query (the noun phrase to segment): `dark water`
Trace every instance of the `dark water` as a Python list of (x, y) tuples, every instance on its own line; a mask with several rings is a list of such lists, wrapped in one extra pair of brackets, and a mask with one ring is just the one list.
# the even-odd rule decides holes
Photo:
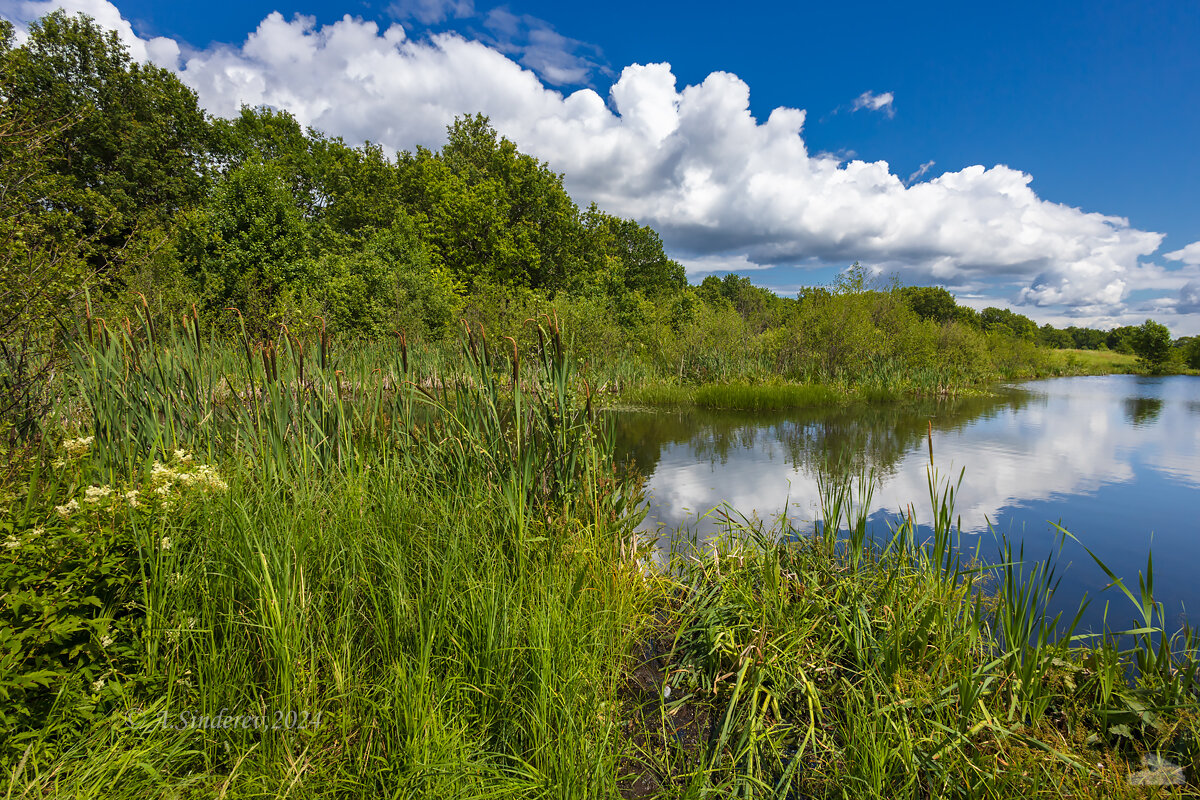
[[(936, 466), (943, 476), (965, 471), (956, 505), (968, 547), (978, 545), (981, 558), (995, 554), (997, 530), (1025, 544), (1027, 557), (1040, 558), (1058, 546), (1059, 535), (1051, 523), (1060, 523), (1137, 590), (1137, 575), (1153, 548), (1155, 597), (1164, 604), (1170, 622), (1180, 621), (1185, 606), (1194, 625), (1200, 605), (1200, 379), (1193, 377), (1102, 376), (1021, 383), (994, 398), (815, 411), (741, 413), (694, 410), (683, 412), (621, 412), (618, 417), (618, 454), (646, 476), (650, 508), (644, 529), (665, 531), (687, 526), (709, 535), (719, 525), (708, 511), (722, 504), (769, 522), (783, 512), (806, 531), (819, 516), (818, 479), (873, 471), (877, 479), (870, 515), (878, 536), (912, 503), (919, 523), (931, 520), (927, 475), (929, 424)], [(1084, 623), (1097, 629), (1107, 599), (1110, 625), (1130, 622), (1129, 603), (1114, 590), (1098, 594), (1108, 582), (1080, 545), (1067, 541), (1059, 563), (1066, 568), (1055, 604), (1072, 612), (1085, 592), (1095, 599)]]

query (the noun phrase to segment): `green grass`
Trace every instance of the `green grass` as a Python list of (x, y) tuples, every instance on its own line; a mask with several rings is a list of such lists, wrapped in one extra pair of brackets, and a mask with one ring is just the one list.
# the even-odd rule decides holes
[(627, 392), (621, 399), (623, 403), (634, 405), (661, 406), (679, 406), (690, 405), (710, 409), (767, 410), (835, 405), (847, 399), (845, 394), (832, 387), (818, 384), (805, 384), (731, 382), (688, 387), (660, 384), (651, 385)]
[[(986, 392), (987, 385), (967, 375), (934, 367), (912, 370), (888, 363), (876, 365), (851, 379), (798, 383), (781, 382), (774, 377), (757, 380), (729, 380), (692, 385), (649, 379), (620, 393), (615, 404), (629, 406), (672, 407), (692, 406), (709, 409), (758, 411), (813, 407), (827, 407), (852, 402), (887, 403), (920, 397), (969, 396)], [(1006, 374), (993, 376), (994, 380), (1025, 380), (1064, 375), (1093, 375), (1143, 372), (1135, 356), (1108, 351), (1070, 350), (1044, 350), (1045, 362)]]
[[(1132, 637), (1073, 638), (1074, 620), (1049, 617), (1046, 611), (1056, 583), (1057, 558), (1031, 559), (1001, 539), (1002, 558), (991, 567), (961, 558), (954, 547), (954, 495), (958, 484), (941, 480), (930, 467), (930, 498), (936, 522), (931, 540), (918, 541), (911, 520), (900, 521), (890, 535), (870, 545), (865, 520), (872, 483), (825, 485), (822, 497), (822, 524), (816, 533), (794, 530), (784, 521), (772, 530), (730, 513), (724, 534), (712, 543), (682, 542), (672, 550), (673, 604), (657, 634), (652, 674), (673, 691), (647, 699), (660, 711), (641, 714), (641, 774), (665, 796), (940, 797), (1141, 797), (1145, 790), (1128, 785), (1145, 752), (1161, 753), (1197, 774), (1197, 649), (1189, 630), (1166, 637), (1162, 607), (1153, 603), (1153, 562), (1141, 576), (1141, 589), (1126, 592), (1139, 623)], [(1139, 663), (1135, 684), (1125, 682), (1127, 658)], [(707, 738), (689, 738), (697, 725), (713, 730)]]
[[(472, 329), (455, 355), (397, 341), (339, 356), (330, 340), (222, 343), (205, 338), (198, 327), (85, 335), (45, 439), (14, 454), (2, 490), (0, 748), (8, 797), (820, 797), (1141, 797), (1125, 778), (1142, 753), (1161, 751), (1196, 774), (1199, 734), (1195, 643), (1187, 629), (1173, 636), (1155, 602), (1152, 563), (1125, 596), (1138, 620), (1132, 634), (1072, 640), (1046, 611), (1057, 563), (1010, 547), (992, 568), (955, 556), (954, 489), (930, 470), (929, 498), (937, 523), (928, 543), (906, 519), (874, 546), (863, 515), (873, 484), (827, 480), (822, 487), (822, 523), (816, 531), (754, 525), (730, 513), (726, 534), (711, 543), (676, 543), (666, 570), (647, 570), (648, 548), (633, 533), (644, 512), (636, 482), (612, 469), (610, 433), (593, 413), (593, 394), (551, 319), (527, 343), (494, 342)], [(727, 383), (685, 392), (690, 403), (827, 403), (828, 387)]]
[(756, 385), (745, 383), (729, 383), (703, 386), (696, 389), (693, 402), (702, 408), (721, 409), (763, 410), (830, 405), (839, 401), (842, 396), (833, 388), (816, 384), (778, 384)]
[(1067, 373), (1083, 375), (1102, 374), (1118, 374), (1140, 372), (1136, 355), (1103, 350), (1061, 349), (1048, 351), (1051, 367)]

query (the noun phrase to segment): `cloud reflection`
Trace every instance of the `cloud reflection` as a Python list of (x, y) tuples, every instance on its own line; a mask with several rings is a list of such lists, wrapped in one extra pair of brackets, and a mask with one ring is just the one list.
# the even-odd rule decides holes
[[(756, 417), (712, 414), (648, 415), (624, 425), (627, 451), (646, 476), (650, 507), (645, 527), (695, 525), (697, 516), (722, 503), (768, 522), (783, 512), (806, 528), (819, 516), (819, 477), (874, 470), (879, 480), (869, 513), (894, 517), (911, 502), (921, 525), (930, 523), (927, 476), (929, 458), (925, 433), (931, 424), (935, 461), (943, 478), (965, 472), (955, 506), (965, 532), (980, 533), (1001, 516), (1044, 501), (1062, 501), (1064, 522), (1069, 526), (1071, 503), (1104, 504), (1105, 486), (1130, 483), (1146, 473), (1163, 476), (1182, 490), (1200, 488), (1200, 429), (1194, 424), (1200, 382), (1187, 379), (1138, 379), (1126, 375), (1042, 381), (1025, 386), (1033, 395), (1016, 395), (995, 401)], [(717, 523), (707, 519), (698, 524), (701, 533), (714, 531)]]

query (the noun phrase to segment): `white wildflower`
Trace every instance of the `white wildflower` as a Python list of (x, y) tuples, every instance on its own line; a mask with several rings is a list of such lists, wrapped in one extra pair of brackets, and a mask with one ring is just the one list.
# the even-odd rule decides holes
[(167, 497), (170, 493), (172, 487), (172, 483), (167, 483), (163, 485), (156, 488), (155, 491), (160, 497)]
[(193, 456), (185, 450), (177, 449), (173, 451), (175, 459), (184, 463), (191, 463), (193, 460)]
[(103, 678), (99, 678), (94, 682), (92, 684), (92, 689), (94, 693), (99, 693), (104, 686), (106, 682)]
[(160, 541), (160, 549), (163, 551), (170, 551), (172, 544), (170, 538), (167, 536), (163, 536)]
[(64, 441), (63, 448), (71, 457), (79, 457), (86, 453), (90, 448), (94, 440), (94, 436), (89, 436), (76, 439)]
[(100, 638), (100, 644), (102, 648), (107, 648), (113, 644), (113, 639), (110, 635), (106, 634)]
[(39, 526), (34, 528), (30, 531), (31, 535), (35, 537), (41, 536), (44, 532), (44, 528)]
[(156, 460), (151, 467), (151, 480), (156, 483), (164, 481), (169, 481), (175, 477), (175, 472), (176, 471)]
[(14, 535), (10, 535), (4, 543), (4, 547), (8, 549), (17, 549), (20, 545), (20, 540)]
[(97, 503), (102, 499), (111, 495), (113, 491), (111, 487), (107, 486), (89, 486), (85, 491), (85, 501), (92, 504)]
[(139, 498), (140, 494), (138, 490), (132, 490), (124, 494), (124, 499), (131, 508), (135, 508), (140, 506)]
[(228, 485), (216, 470), (212, 467), (208, 465), (201, 465), (197, 471), (197, 480), (201, 482), (214, 491), (227, 491)]
[(56, 512), (63, 517), (69, 517), (74, 512), (79, 510), (79, 505), (77, 499), (71, 498), (66, 504), (55, 507)]

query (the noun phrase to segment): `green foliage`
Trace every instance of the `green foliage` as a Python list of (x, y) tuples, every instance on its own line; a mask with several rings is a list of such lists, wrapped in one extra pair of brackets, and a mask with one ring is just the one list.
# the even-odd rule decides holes
[(1133, 341), (1133, 336), (1137, 330), (1137, 326), (1120, 326), (1109, 331), (1105, 337), (1104, 342), (1107, 348), (1111, 351), (1128, 354), (1134, 354)]
[(1102, 348), (1109, 349), (1106, 340), (1107, 336), (1106, 332), (1094, 329), (1070, 326), (1063, 330), (1072, 337), (1073, 344), (1069, 346), (1079, 349), (1097, 350)]
[(947, 322), (955, 319), (959, 308), (952, 294), (942, 287), (904, 287), (899, 290), (903, 299), (920, 318), (938, 322)]
[(343, 252), (355, 248), (377, 231), (388, 228), (403, 210), (399, 195), (399, 174), (379, 147), (368, 142), (360, 147), (350, 147), (339, 138), (330, 138), (312, 129), (305, 131), (289, 112), (265, 108), (244, 108), (233, 121), (214, 121), (214, 129), (230, 168), (255, 160), (270, 164), (277, 169), (289, 188), (303, 219), (310, 224), (320, 249)]
[(590, 267), (594, 280), (615, 271), (621, 278), (621, 294), (628, 292), (639, 292), (648, 297), (668, 296), (677, 293), (686, 287), (687, 283), (683, 267), (666, 256), (661, 239), (655, 231), (632, 220), (627, 220), (602, 212), (593, 204), (582, 217), (582, 224), (595, 264)]
[(748, 278), (731, 273), (721, 278), (711, 275), (706, 277), (697, 290), (698, 297), (713, 306), (725, 306), (734, 309), (747, 323), (753, 330), (760, 331), (769, 327), (776, 327), (781, 323), (782, 300), (766, 289), (754, 286)]
[(1131, 345), (1140, 362), (1153, 372), (1159, 372), (1164, 369), (1172, 353), (1172, 338), (1169, 330), (1166, 326), (1148, 319), (1135, 330), (1130, 338)]
[(1179, 345), (1184, 362), (1190, 369), (1200, 369), (1200, 337), (1185, 337)]
[(270, 323), (280, 321), (286, 298), (293, 292), (301, 293), (312, 288), (312, 269), (308, 266), (309, 231), (278, 167), (258, 161), (249, 161), (228, 173), (215, 187), (208, 201), (189, 218), (184, 233), (183, 248), (206, 307), (216, 312), (229, 306), (241, 309), (256, 330), (268, 330)]
[[(1054, 559), (1032, 564), (1005, 543), (993, 567), (961, 560), (952, 486), (930, 471), (931, 538), (908, 516), (874, 541), (866, 528), (872, 483), (823, 479), (816, 530), (767, 529), (726, 510), (726, 534), (700, 548), (677, 540), (664, 571), (644, 569), (650, 554), (633, 533), (644, 517), (635, 480), (617, 475), (592, 391), (554, 318), (540, 318), (511, 343), (473, 328), (453, 353), (402, 340), (341, 349), (330, 336), (225, 344), (197, 323), (158, 329), (144, 315), (140, 327), (104, 333), (98, 323), (76, 351), (80, 397), (62, 397), (64, 412), (86, 401), (95, 438), (69, 439), (22, 465), (0, 487), (0, 695), (10, 787), (26, 795), (287, 795), (303, 753), (305, 793), (315, 796), (615, 796), (636, 782), (655, 796), (748, 794), (887, 797), (902, 796), (915, 784), (940, 796), (1116, 796), (1125, 784), (1121, 748), (1185, 750), (1195, 731), (1197, 647), (1189, 632), (1167, 637), (1149, 562), (1136, 592), (1113, 579), (1139, 611), (1133, 644), (1108, 635), (1082, 650), (1045, 610), (1055, 581)], [(737, 395), (820, 403), (831, 389), (729, 383), (697, 390), (717, 404)], [(831, 295), (867, 304), (883, 328), (914, 313), (890, 292)], [(296, 717), (279, 730), (218, 722), (253, 714), (277, 722)], [(603, 297), (554, 299), (582, 319)], [(873, 438), (896, 447), (894, 426), (883, 418)], [(1002, 336), (951, 323), (974, 337)]]
[(1056, 329), (1051, 325), (1047, 323), (1042, 326), (1038, 329), (1037, 340), (1042, 346), (1058, 349), (1067, 349), (1077, 347), (1075, 338), (1069, 330), (1064, 330)]
[(328, 253), (322, 256), (314, 267), (311, 293), (333, 330), (362, 333), (372, 336), (385, 336), (395, 329), (403, 329), (412, 334), (425, 334), (439, 337), (456, 323), (462, 307), (461, 287), (455, 283), (448, 270), (433, 266), (434, 260), (412, 221), (401, 214), (389, 228), (380, 230), (363, 244), (361, 250), (344, 255)]
[(567, 286), (572, 273), (578, 268), (581, 227), (578, 210), (563, 188), (561, 177), (533, 158), (519, 153), (511, 141), (498, 137), (484, 116), (459, 118), (449, 129), (449, 141), (438, 155), (420, 147), (415, 154), (403, 153), (398, 166), (401, 196), (409, 210), (423, 222), (426, 235), (440, 262), (471, 291), (479, 281), (524, 287), (551, 294)]
[(88, 243), (73, 233), (69, 214), (45, 211), (62, 190), (62, 182), (48, 168), (47, 146), (60, 132), (61, 127), (34, 122), (11, 114), (7, 105), (0, 110), (0, 214), (0, 433), (26, 438), (35, 433), (50, 401), (46, 385), (61, 355), (55, 335), (69, 324), (71, 302), (83, 292), (89, 276), (83, 257)]
[[(177, 551), (189, 546), (191, 524), (198, 507), (227, 487), (213, 469), (179, 450), (171, 467), (156, 462), (154, 470), (114, 484), (90, 482), (109, 477), (94, 458), (94, 437), (66, 440), (55, 451), (39, 453), (26, 465), (27, 482), (16, 497), (9, 496), (0, 534), (6, 537), (0, 557), (0, 583), (4, 593), (0, 608), (0, 720), (5, 725), (0, 747), (7, 759), (17, 759), (25, 749), (55, 748), (106, 723), (108, 717), (132, 693), (165, 691), (164, 682), (145, 668), (150, 657), (148, 606), (150, 596), (168, 589), (166, 582), (177, 575)], [(152, 588), (144, 582), (153, 574), (164, 583)]]
[(46, 146), (47, 168), (63, 180), (50, 209), (67, 212), (77, 231), (88, 239), (90, 264), (113, 286), (127, 258), (123, 248), (128, 239), (145, 234), (143, 230), (168, 224), (176, 214), (202, 198), (207, 182), (207, 154), (210, 149), (210, 129), (193, 93), (170, 71), (147, 64), (134, 64), (115, 33), (103, 31), (88, 17), (57, 11), (32, 24), (26, 43), (5, 53), (0, 67), (0, 89), (10, 113), (40, 125), (59, 127)]
[(980, 321), (985, 331), (1006, 330), (1016, 337), (1032, 339), (1038, 334), (1038, 328), (1035, 322), (1026, 316), (1018, 314), (1008, 309), (989, 307), (980, 312)]

